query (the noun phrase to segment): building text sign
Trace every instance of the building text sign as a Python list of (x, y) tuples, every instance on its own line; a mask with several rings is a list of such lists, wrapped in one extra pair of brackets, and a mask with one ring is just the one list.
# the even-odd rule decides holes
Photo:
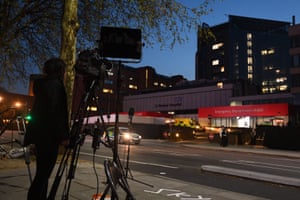
[(205, 118), (210, 117), (214, 118), (219, 117), (226, 117), (247, 116), (254, 116), (252, 117), (259, 116), (287, 116), (288, 114), (288, 104), (282, 103), (278, 103), (280, 104), (259, 104), (253, 105), (231, 106), (209, 107), (203, 108), (199, 108), (198, 113), (199, 118)]

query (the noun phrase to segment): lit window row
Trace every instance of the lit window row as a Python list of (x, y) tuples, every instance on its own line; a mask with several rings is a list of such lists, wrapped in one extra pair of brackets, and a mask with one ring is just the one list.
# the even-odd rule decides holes
[(288, 87), (287, 85), (280, 85), (276, 87), (275, 86), (269, 87), (263, 87), (262, 90), (263, 93), (273, 93), (279, 91), (287, 91)]
[(270, 55), (275, 53), (275, 49), (273, 48), (269, 49), (267, 49), (261, 50), (261, 55)]
[(281, 78), (276, 78), (276, 82), (279, 83), (286, 82), (287, 81), (287, 77), (279, 77)]
[(264, 87), (266, 88), (262, 88), (262, 92), (265, 93), (273, 93), (277, 91), (275, 87)]
[(252, 47), (253, 49), (252, 44), (252, 33), (247, 33), (247, 64), (248, 72), (247, 76), (248, 80), (253, 80), (253, 62)]
[(264, 70), (273, 70), (274, 68), (274, 66), (264, 66)]
[(156, 86), (164, 87), (164, 88), (168, 86), (164, 83), (162, 83), (154, 82), (153, 85)]

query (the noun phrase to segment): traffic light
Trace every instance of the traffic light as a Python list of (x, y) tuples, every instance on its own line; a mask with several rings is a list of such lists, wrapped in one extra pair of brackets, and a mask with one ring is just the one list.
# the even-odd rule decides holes
[(32, 120), (32, 117), (30, 113), (29, 113), (25, 116), (25, 120), (28, 122)]

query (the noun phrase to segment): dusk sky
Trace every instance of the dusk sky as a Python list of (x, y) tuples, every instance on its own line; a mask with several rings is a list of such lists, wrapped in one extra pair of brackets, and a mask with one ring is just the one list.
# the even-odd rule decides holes
[[(213, 12), (204, 17), (200, 20), (212, 26), (228, 22), (228, 15), (234, 15), (248, 17), (267, 19), (289, 22), (293, 21), (291, 16), (295, 15), (296, 19), (296, 24), (300, 23), (300, 0), (216, 0), (212, 5)], [(195, 80), (195, 57), (197, 45), (197, 30), (189, 33), (189, 41), (182, 45), (178, 45), (172, 49), (165, 49), (161, 52), (159, 46), (147, 49), (143, 48), (143, 53), (142, 62), (134, 66), (143, 66), (148, 65), (154, 67), (157, 73), (169, 76), (180, 74), (189, 80)], [(191, 2), (186, 4), (190, 4), (195, 5), (198, 0), (182, 0), (182, 2)]]
[[(296, 24), (300, 23), (300, 0), (216, 0), (211, 6), (214, 11), (201, 19), (201, 23), (204, 22), (212, 26), (228, 22), (228, 15), (234, 15), (248, 17), (267, 19), (289, 22), (293, 21), (291, 16), (295, 15), (296, 19)], [(182, 45), (177, 45), (172, 49), (166, 48), (161, 51), (159, 45), (149, 48), (144, 48), (142, 60), (139, 64), (130, 64), (130, 66), (136, 67), (147, 66), (151, 66), (155, 68), (157, 73), (169, 76), (178, 75), (182, 75), (189, 80), (194, 80), (195, 76), (195, 58), (197, 42), (197, 29), (189, 33), (189, 41)], [(27, 94), (28, 90), (28, 85), (22, 83), (22, 86), (10, 91), (16, 93)], [(188, 5), (197, 5), (198, 0), (179, 0)]]

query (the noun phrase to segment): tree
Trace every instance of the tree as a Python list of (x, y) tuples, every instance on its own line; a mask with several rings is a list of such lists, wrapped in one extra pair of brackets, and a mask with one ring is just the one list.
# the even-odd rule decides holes
[(6, 80), (12, 83), (16, 80), (24, 79), (28, 79), (28, 75), (34, 71), (35, 67), (40, 68), (43, 63), (48, 57), (60, 55), (68, 64), (67, 75), (67, 81), (69, 85), (72, 81), (74, 60), (76, 56), (75, 53), (80, 50), (96, 46), (96, 40), (99, 39), (99, 34), (101, 26), (114, 26), (138, 28), (142, 30), (144, 44), (150, 46), (158, 42), (163, 46), (168, 46), (172, 47), (176, 42), (181, 43), (189, 39), (185, 33), (192, 29), (196, 29), (200, 22), (200, 17), (207, 14), (212, 10), (208, 7), (213, 0), (203, 0), (199, 2), (197, 7), (190, 8), (183, 4), (184, 1), (166, 0), (92, 0), (88, 1), (84, 0), (14, 0), (2, 0), (0, 3), (0, 54), (2, 59), (0, 61), (0, 82)]
[(17, 80), (24, 79), (28, 79), (28, 75), (33, 72), (34, 66), (39, 66), (51, 55), (57, 55), (59, 49), (60, 37), (56, 37), (61, 34), (60, 23), (62, 14), (61, 3), (58, 1), (36, 0), (2, 0), (0, 3), (0, 53), (1, 57), (0, 62), (0, 83), (6, 80), (12, 85)]
[(79, 24), (77, 16), (77, 12), (78, 2), (77, 0), (65, 0), (64, 10), (64, 14), (62, 20), (62, 37), (61, 48), (60, 55), (61, 53), (61, 58), (66, 62), (67, 66), (65, 81), (66, 88), (68, 97), (68, 104), (70, 108), (71, 106), (72, 100), (71, 96), (72, 96), (74, 77), (73, 65), (74, 67), (76, 60), (76, 46), (77, 32), (79, 28)]

